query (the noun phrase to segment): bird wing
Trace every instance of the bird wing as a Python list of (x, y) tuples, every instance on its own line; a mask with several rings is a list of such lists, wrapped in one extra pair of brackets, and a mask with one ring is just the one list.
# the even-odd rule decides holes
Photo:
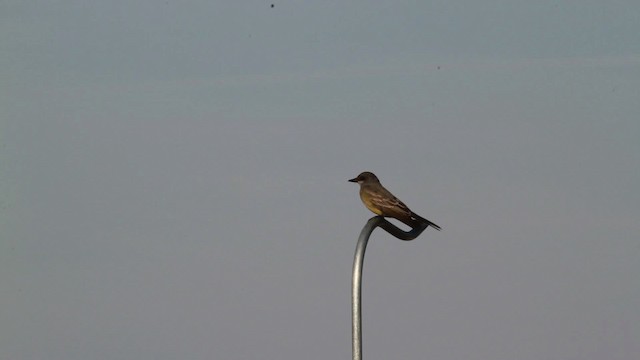
[(386, 189), (382, 188), (381, 191), (373, 192), (370, 193), (371, 197), (370, 198), (371, 203), (382, 211), (382, 216), (399, 217), (404, 217), (411, 216), (412, 212), (406, 205)]

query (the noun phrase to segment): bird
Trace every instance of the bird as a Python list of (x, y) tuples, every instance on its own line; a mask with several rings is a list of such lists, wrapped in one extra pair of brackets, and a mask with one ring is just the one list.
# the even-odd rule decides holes
[(418, 215), (412, 211), (401, 201), (384, 187), (382, 185), (376, 175), (371, 172), (366, 171), (361, 173), (354, 178), (347, 181), (357, 183), (360, 185), (359, 195), (366, 208), (380, 216), (394, 218), (413, 228), (419, 225), (431, 226), (435, 229), (440, 231), (441, 227), (434, 223)]

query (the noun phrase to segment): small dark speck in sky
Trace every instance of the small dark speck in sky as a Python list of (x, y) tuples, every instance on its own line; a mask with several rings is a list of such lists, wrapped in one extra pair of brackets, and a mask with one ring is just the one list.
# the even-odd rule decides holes
[(270, 7), (273, 8), (276, 6), (273, 4), (271, 4)]

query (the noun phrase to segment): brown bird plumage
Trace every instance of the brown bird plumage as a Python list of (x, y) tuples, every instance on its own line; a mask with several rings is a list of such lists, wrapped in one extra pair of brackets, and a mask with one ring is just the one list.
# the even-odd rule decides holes
[(367, 208), (374, 213), (381, 216), (394, 218), (404, 223), (409, 226), (414, 227), (418, 224), (424, 224), (431, 226), (437, 230), (441, 230), (441, 227), (430, 221), (421, 217), (412, 211), (401, 201), (385, 188), (381, 184), (378, 178), (372, 172), (363, 172), (355, 178), (347, 181), (360, 184), (360, 196), (362, 201)]

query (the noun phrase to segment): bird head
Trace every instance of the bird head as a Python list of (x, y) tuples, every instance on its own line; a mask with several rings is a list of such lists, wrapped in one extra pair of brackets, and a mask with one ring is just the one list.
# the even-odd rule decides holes
[(362, 184), (366, 182), (379, 182), (379, 181), (375, 174), (374, 174), (370, 172), (362, 172), (355, 178), (348, 180), (350, 182), (354, 182), (360, 184)]

